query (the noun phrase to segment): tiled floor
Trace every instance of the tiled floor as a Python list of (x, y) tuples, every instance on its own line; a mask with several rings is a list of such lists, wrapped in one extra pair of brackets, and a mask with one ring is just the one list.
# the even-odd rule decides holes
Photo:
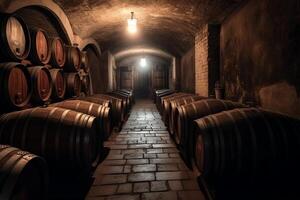
[(169, 200), (184, 199), (191, 200), (195, 199), (200, 200), (204, 199), (202, 192), (200, 191), (195, 177), (191, 171), (187, 169), (168, 133), (154, 104), (149, 100), (138, 100), (134, 106), (128, 119), (120, 133), (114, 133), (106, 143), (105, 145), (111, 149), (109, 154), (103, 163), (99, 165), (94, 174), (95, 180), (86, 198), (88, 200), (112, 199), (129, 200), (135, 200), (139, 199), (148, 200)]

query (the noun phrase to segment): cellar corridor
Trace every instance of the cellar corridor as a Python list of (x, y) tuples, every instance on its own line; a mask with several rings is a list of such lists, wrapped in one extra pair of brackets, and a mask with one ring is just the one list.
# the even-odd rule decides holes
[(143, 199), (147, 200), (156, 199), (170, 200), (181, 199), (186, 199), (190, 200), (194, 199), (201, 200), (205, 198), (200, 190), (195, 176), (192, 171), (187, 168), (180, 156), (175, 144), (173, 143), (157, 109), (151, 100), (141, 100), (136, 102), (131, 111), (130, 115), (121, 132), (113, 133), (109, 139), (104, 145), (110, 149), (109, 154), (103, 162), (99, 165), (94, 174), (95, 180), (86, 198), (87, 200), (114, 199), (120, 199), (125, 200), (134, 199)]

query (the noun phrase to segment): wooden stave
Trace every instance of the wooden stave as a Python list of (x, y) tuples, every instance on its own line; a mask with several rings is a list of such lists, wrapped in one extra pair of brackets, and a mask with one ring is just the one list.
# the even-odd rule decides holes
[[(66, 55), (66, 61), (64, 67), (64, 71), (69, 72), (78, 72), (80, 70), (81, 66), (81, 52), (78, 47), (74, 46), (67, 46), (65, 47)], [(75, 50), (78, 57), (78, 64), (74, 63), (73, 57)]]

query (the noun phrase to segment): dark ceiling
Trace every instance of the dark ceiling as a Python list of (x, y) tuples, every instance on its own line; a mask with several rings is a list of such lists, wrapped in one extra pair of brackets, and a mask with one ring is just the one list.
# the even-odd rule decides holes
[[(222, 20), (226, 16), (244, 0), (55, 0), (63, 9), (69, 17), (75, 33), (83, 38), (88, 37), (92, 37), (98, 41), (102, 49), (114, 52), (137, 45), (147, 45), (153, 47), (162, 49), (174, 55), (180, 55), (186, 52), (194, 43), (194, 36), (198, 29), (207, 22), (214, 23)], [(135, 16), (138, 20), (138, 34), (132, 37), (126, 32), (127, 20), (130, 16), (131, 11), (135, 12)]]

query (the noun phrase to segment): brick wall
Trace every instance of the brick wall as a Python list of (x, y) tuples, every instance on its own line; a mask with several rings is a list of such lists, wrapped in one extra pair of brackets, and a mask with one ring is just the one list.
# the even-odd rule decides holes
[(219, 40), (220, 26), (218, 25), (210, 24), (205, 26), (196, 34), (195, 39), (195, 93), (203, 96), (207, 96), (214, 95), (214, 85), (215, 81), (219, 80), (219, 54), (220, 38)]

